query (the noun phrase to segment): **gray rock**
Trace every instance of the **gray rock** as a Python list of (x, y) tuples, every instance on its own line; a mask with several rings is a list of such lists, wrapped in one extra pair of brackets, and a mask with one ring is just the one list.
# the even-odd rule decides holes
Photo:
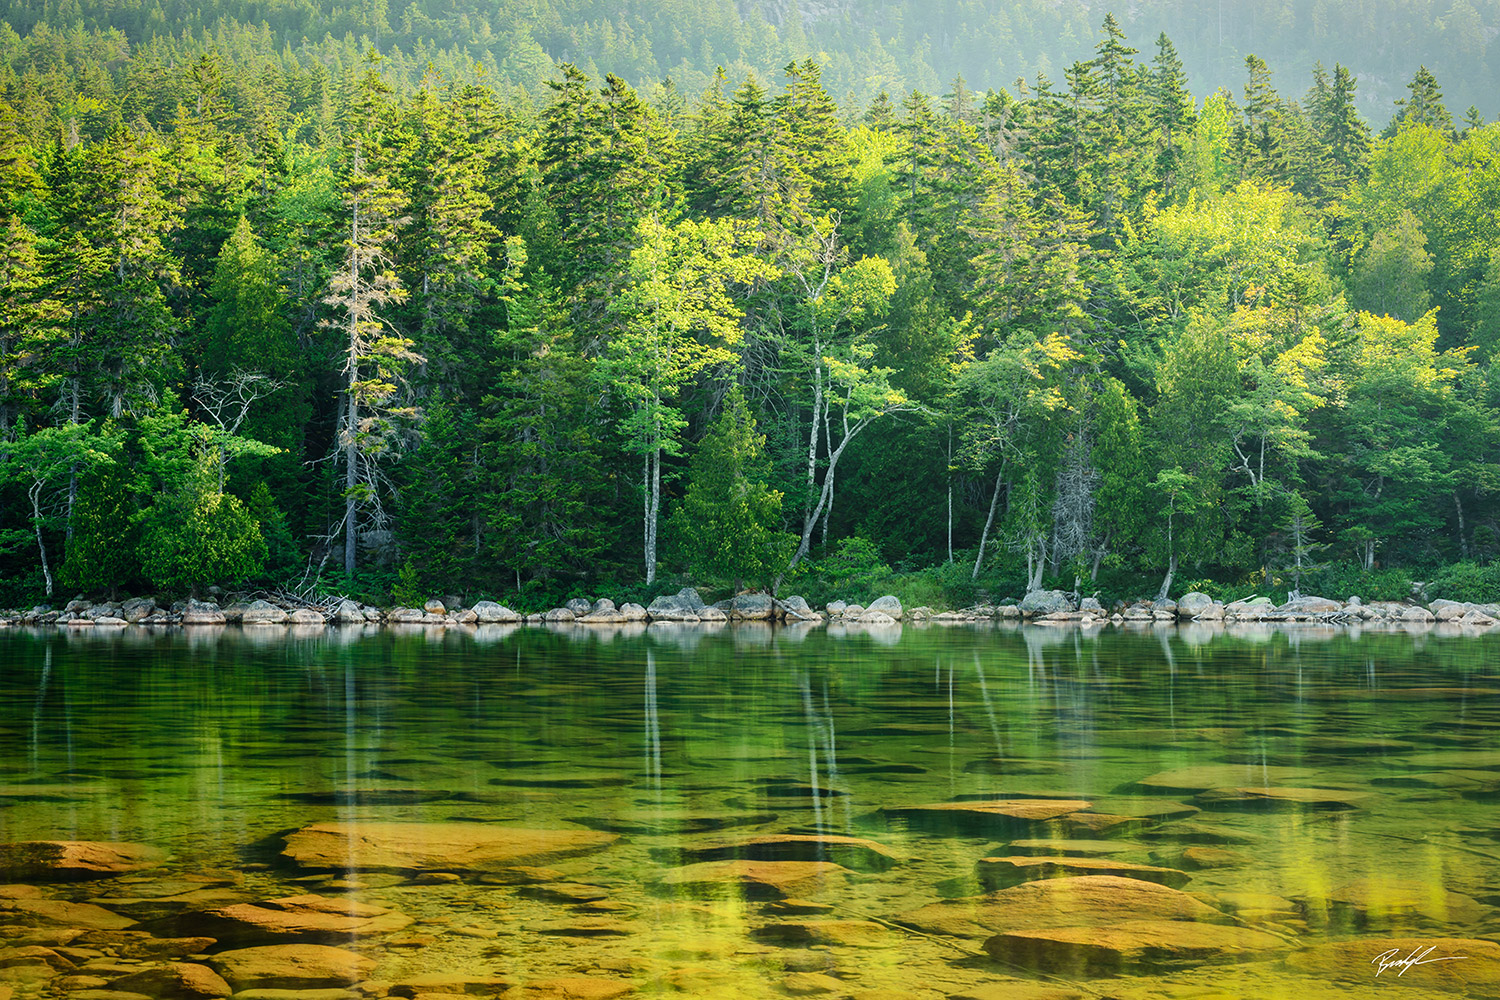
[(391, 610), (387, 615), (387, 622), (402, 624), (412, 624), (421, 622), (425, 612), (417, 609), (397, 607)]
[(68, 602), (64, 609), (64, 612), (73, 613), (82, 613), (87, 611), (91, 606), (90, 602), (80, 596)]
[(192, 625), (223, 625), (226, 620), (224, 615), (216, 603), (189, 601), (182, 611), (181, 623), (185, 626)]
[(315, 625), (320, 626), (325, 625), (326, 621), (322, 613), (310, 608), (302, 608), (292, 613), (288, 619), (291, 624), (298, 625)]
[(476, 624), (478, 620), (477, 614), (471, 609), (465, 609), (449, 613), (448, 617), (450, 621), (460, 624)]
[(425, 602), (422, 609), (425, 614), (443, 615), (446, 614), (447, 609), (445, 605), (441, 600), (434, 598)]
[(581, 598), (574, 598), (565, 602), (564, 608), (572, 613), (575, 618), (581, 617), (590, 613), (593, 608), (592, 602)]
[(472, 609), (477, 616), (477, 621), (482, 624), (496, 624), (519, 623), (522, 619), (521, 615), (495, 602), (486, 600), (476, 603)]
[(1364, 603), (1360, 597), (1356, 595), (1351, 595), (1346, 602), (1350, 607), (1361, 607)]
[(1062, 591), (1054, 590), (1050, 591), (1034, 591), (1027, 593), (1018, 606), (1023, 615), (1032, 615), (1049, 614), (1075, 610), (1070, 597)]
[(1105, 610), (1097, 599), (1091, 596), (1083, 598), (1080, 603), (1079, 610), (1090, 612), (1097, 616), (1105, 614)]
[(614, 612), (618, 610), (613, 601), (607, 598), (601, 598), (593, 603), (589, 609), (588, 614), (594, 614), (604, 612)]
[(695, 588), (689, 587), (685, 587), (680, 590), (676, 596), (689, 610), (695, 611), (701, 611), (706, 605)]
[(1401, 614), (1401, 620), (1406, 622), (1427, 623), (1432, 623), (1435, 619), (1431, 612), (1424, 608), (1420, 607), (1411, 607)]
[[(699, 613), (704, 607), (700, 599), (695, 609), (680, 591), (678, 595), (663, 595), (653, 600), (647, 611), (649, 618), (654, 621), (683, 622), (695, 622), (699, 620)], [(691, 595), (696, 598), (696, 590)]]
[(836, 600), (828, 603), (825, 609), (829, 615), (838, 615), (843, 614), (848, 607), (847, 602), (840, 600)]
[(717, 622), (721, 623), (730, 620), (730, 615), (721, 610), (716, 607), (706, 607), (697, 613), (698, 620), (701, 622), (710, 623)]
[(799, 614), (810, 616), (815, 613), (804, 598), (800, 596), (794, 595), (781, 602), (785, 610), (797, 612)]
[(551, 609), (543, 614), (543, 621), (551, 623), (570, 623), (576, 621), (577, 617), (573, 611), (567, 607)]
[(848, 604), (843, 611), (841, 617), (850, 619), (854, 619), (864, 614), (866, 609), (862, 606), (857, 604)]
[(867, 612), (877, 612), (885, 614), (894, 620), (901, 620), (903, 616), (903, 608), (898, 598), (893, 595), (883, 595), (867, 606)]
[(1321, 614), (1336, 613), (1343, 610), (1343, 605), (1338, 601), (1316, 596), (1298, 596), (1289, 600), (1277, 610), (1285, 612), (1304, 614)]
[(744, 594), (735, 596), (728, 602), (729, 608), (722, 608), (731, 619), (758, 621), (770, 619), (773, 615), (774, 605), (772, 598), (765, 594)]
[(265, 600), (256, 600), (245, 608), (241, 615), (241, 621), (245, 624), (279, 624), (285, 622), (288, 616), (285, 611)]
[(359, 605), (352, 601), (344, 600), (339, 603), (333, 614), (334, 620), (343, 624), (362, 623), (366, 620), (364, 612)]
[(639, 604), (628, 602), (618, 609), (627, 622), (639, 622), (647, 620), (648, 616), (647, 610)]
[(95, 626), (127, 626), (129, 623), (123, 619), (118, 617), (105, 615), (94, 619)]
[(860, 615), (857, 620), (860, 624), (878, 626), (894, 626), (898, 624), (896, 619), (885, 613), (871, 608)]
[(1177, 602), (1177, 612), (1180, 617), (1189, 619), (1197, 617), (1214, 604), (1213, 600), (1209, 595), (1199, 592), (1190, 592), (1181, 596)]

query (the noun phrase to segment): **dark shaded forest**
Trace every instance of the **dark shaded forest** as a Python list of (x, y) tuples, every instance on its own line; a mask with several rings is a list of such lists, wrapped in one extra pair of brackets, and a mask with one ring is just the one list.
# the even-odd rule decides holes
[[(1239, 57), (1236, 83), (1196, 98), (1185, 60), (1165, 33), (1140, 46), (1112, 16), (1068, 35), (1067, 68), (979, 91), (963, 80), (858, 94), (844, 49), (764, 72), (802, 21), (785, 10), (747, 19), (715, 5), (595, 22), (586, 12), (518, 14), (243, 4), (218, 10), (77, 5), (8, 11), (0, 127), (0, 541), (6, 603), (72, 590), (198, 592), (213, 584), (336, 588), (381, 599), (441, 591), (538, 607), (606, 585), (637, 595), (682, 585), (795, 587), (813, 594), (878, 584), (921, 603), (955, 605), (1050, 584), (1113, 595), (1310, 589), (1404, 598), (1418, 576), (1463, 599), (1490, 597), (1500, 579), (1500, 423), (1492, 370), (1500, 332), (1500, 133), (1476, 108), (1454, 116), (1433, 72), (1415, 69), (1372, 127), (1355, 70), (1314, 63), (1308, 89), (1284, 93), (1260, 56)], [(807, 22), (803, 41), (856, 22), (833, 6)], [(970, 65), (954, 40), (923, 55), (935, 65)], [(979, 13), (959, 4), (952, 37), (972, 38)], [(889, 80), (922, 79), (913, 56)]]

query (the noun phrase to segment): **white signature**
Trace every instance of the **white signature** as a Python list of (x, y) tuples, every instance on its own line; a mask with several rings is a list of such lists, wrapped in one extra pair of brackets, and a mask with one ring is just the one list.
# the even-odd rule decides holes
[(1378, 976), (1389, 969), (1396, 968), (1398, 977), (1402, 976), (1407, 970), (1416, 966), (1445, 961), (1461, 960), (1469, 957), (1460, 955), (1452, 956), (1427, 957), (1436, 947), (1430, 946), (1424, 949), (1413, 949), (1411, 953), (1403, 958), (1398, 956), (1400, 949), (1394, 948), (1375, 956), (1370, 963), (1379, 965), (1375, 975)]

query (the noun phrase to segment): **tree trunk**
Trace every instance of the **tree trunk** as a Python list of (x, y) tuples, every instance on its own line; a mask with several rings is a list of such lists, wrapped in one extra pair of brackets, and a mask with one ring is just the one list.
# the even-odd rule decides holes
[(947, 436), (947, 537), (947, 561), (950, 565), (953, 561), (953, 494), (952, 471), (952, 428), (950, 423)]
[(1463, 508), (1459, 494), (1455, 491), (1453, 496), (1457, 517), (1461, 559), (1466, 560), (1470, 559), (1470, 551), (1467, 539)]
[(649, 488), (646, 502), (644, 552), (647, 585), (654, 583), (657, 545), (657, 530), (660, 501), (660, 488), (661, 454), (660, 447), (649, 453), (646, 459), (646, 475), (649, 481)]
[(355, 493), (358, 472), (357, 435), (358, 430), (356, 388), (358, 380), (358, 351), (359, 345), (358, 324), (360, 291), (359, 256), (359, 204), (355, 202), (351, 217), (351, 235), (349, 309), (349, 334), (347, 366), (346, 411), (344, 420), (345, 484), (345, 518), (344, 569), (346, 577), (352, 577), (355, 571), (357, 532), (356, 520), (357, 508)]
[[(998, 503), (998, 499), (1003, 485), (1004, 466), (1003, 464), (997, 475), (987, 518), (981, 537), (975, 563), (971, 575), (971, 579), (977, 579), (981, 566), (989, 533), (992, 527)], [(951, 558), (951, 484), (950, 486), (950, 562)]]
[(47, 597), (52, 597), (54, 590), (54, 583), (47, 557), (42, 528), (42, 515), (40, 509), (40, 497), (43, 487), (42, 482), (34, 482), (28, 491), (33, 510), (33, 521), (45, 583), (45, 592)]
[(1156, 599), (1158, 601), (1166, 601), (1170, 591), (1177, 567), (1177, 557), (1174, 550), (1169, 557), (1169, 566)]

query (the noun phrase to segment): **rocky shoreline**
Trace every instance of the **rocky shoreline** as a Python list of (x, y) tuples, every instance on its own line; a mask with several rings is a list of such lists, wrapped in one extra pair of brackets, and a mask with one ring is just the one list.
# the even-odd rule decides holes
[(425, 626), (522, 625), (715, 624), (733, 622), (768, 622), (788, 625), (847, 624), (893, 626), (906, 622), (943, 625), (1001, 622), (1089, 626), (1112, 624), (1167, 623), (1227, 624), (1236, 622), (1422, 626), (1442, 622), (1485, 631), (1500, 622), (1500, 603), (1482, 604), (1435, 600), (1425, 605), (1409, 602), (1365, 602), (1354, 596), (1345, 601), (1300, 595), (1279, 606), (1264, 596), (1226, 603), (1193, 591), (1176, 600), (1121, 602), (1106, 610), (1094, 597), (1077, 600), (1063, 591), (1035, 591), (1016, 601), (943, 612), (926, 607), (904, 609), (897, 597), (884, 595), (866, 605), (836, 600), (817, 610), (799, 595), (780, 600), (765, 594), (746, 594), (708, 605), (692, 587), (653, 600), (649, 605), (577, 598), (546, 612), (523, 614), (491, 601), (479, 601), (471, 607), (453, 606), (434, 598), (419, 608), (379, 608), (345, 599), (255, 598), (237, 594), (224, 602), (179, 601), (163, 609), (150, 597), (104, 602), (75, 598), (60, 610), (43, 605), (27, 610), (0, 611), (0, 627), (21, 625), (72, 628), (241, 625), (246, 626), (417, 625)]

